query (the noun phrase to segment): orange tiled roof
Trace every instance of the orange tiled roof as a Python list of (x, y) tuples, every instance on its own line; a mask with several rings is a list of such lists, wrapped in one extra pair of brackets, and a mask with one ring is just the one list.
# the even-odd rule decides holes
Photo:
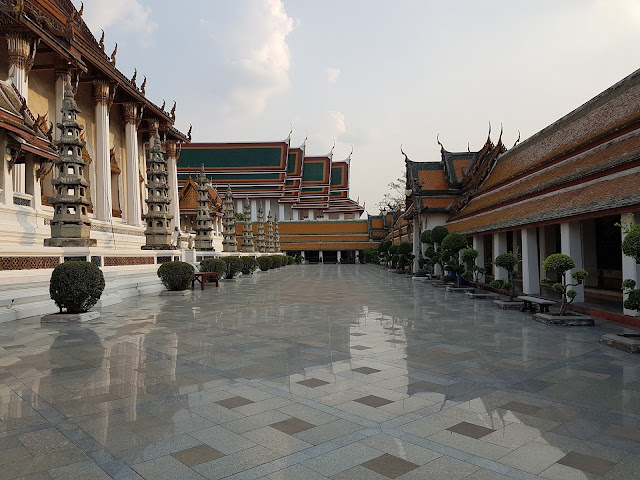
[(331, 221), (326, 222), (318, 221), (288, 222), (279, 223), (281, 235), (310, 234), (334, 234), (357, 233), (368, 233), (368, 224), (366, 218), (365, 220), (347, 221), (339, 221), (341, 222)]
[(422, 189), (428, 191), (448, 191), (449, 187), (447, 183), (445, 174), (444, 170), (418, 170), (418, 178), (422, 185)]
[(545, 222), (562, 221), (577, 216), (610, 210), (631, 208), (637, 210), (640, 203), (640, 183), (638, 179), (638, 173), (633, 170), (629, 170), (613, 176), (596, 180), (590, 185), (579, 186), (507, 205), (503, 207), (464, 218), (455, 219), (446, 224), (449, 231), (456, 231), (469, 234), (479, 232), (511, 228)]
[(448, 207), (451, 203), (453, 199), (452, 197), (423, 197), (422, 200), (423, 208), (434, 209), (444, 209)]

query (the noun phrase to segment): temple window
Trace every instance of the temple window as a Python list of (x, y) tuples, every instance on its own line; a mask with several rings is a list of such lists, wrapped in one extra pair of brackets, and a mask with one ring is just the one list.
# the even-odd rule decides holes
[(71, 187), (70, 186), (67, 190), (67, 195), (75, 195), (75, 189)]
[(68, 169), (68, 174), (71, 175), (75, 174), (75, 170), (73, 166), (69, 166)]
[(76, 208), (74, 207), (67, 207), (66, 210), (67, 214), (75, 214), (76, 212)]

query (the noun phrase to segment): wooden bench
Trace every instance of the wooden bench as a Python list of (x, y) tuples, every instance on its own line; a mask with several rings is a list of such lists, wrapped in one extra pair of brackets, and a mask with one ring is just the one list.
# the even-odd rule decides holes
[(523, 301), (523, 305), (520, 311), (526, 311), (537, 312), (536, 305), (540, 307), (540, 313), (549, 312), (549, 307), (557, 302), (529, 296), (518, 296), (518, 300), (519, 299)]
[(215, 282), (216, 287), (219, 287), (219, 280), (217, 272), (195, 272), (192, 281), (192, 287), (193, 289), (197, 280), (201, 286), (201, 290), (204, 290), (205, 283), (206, 283), (208, 278), (213, 278)]

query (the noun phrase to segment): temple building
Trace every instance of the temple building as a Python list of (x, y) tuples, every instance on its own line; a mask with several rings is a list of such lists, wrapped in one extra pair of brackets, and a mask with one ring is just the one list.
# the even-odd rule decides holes
[[(342, 161), (333, 161), (333, 152), (318, 156), (306, 156), (306, 145), (291, 147), (288, 139), (276, 142), (217, 143), (192, 143), (183, 147), (178, 163), (178, 183), (180, 187), (180, 228), (187, 232), (193, 231), (197, 206), (194, 181), (190, 178), (202, 167), (212, 186), (210, 193), (212, 206), (218, 206), (214, 221), (214, 244), (217, 251), (222, 250), (222, 202), (215, 189), (226, 190), (228, 185), (234, 200), (235, 212), (242, 212), (247, 199), (250, 206), (246, 209), (249, 214), (256, 240), (256, 247), (260, 247), (260, 233), (258, 229), (259, 211), (262, 207), (264, 221), (270, 216), (278, 221), (280, 240), (280, 250), (289, 254), (301, 254), (310, 262), (321, 262), (355, 261), (360, 251), (373, 245), (368, 220), (360, 219), (365, 209), (349, 197), (349, 182), (351, 155)], [(243, 225), (239, 222), (236, 228), (238, 245), (242, 244)], [(265, 242), (268, 224), (265, 223)]]
[[(109, 291), (112, 278), (125, 285), (124, 275), (155, 274), (157, 263), (181, 254), (140, 250), (145, 243), (145, 223), (143, 219), (147, 213), (147, 162), (150, 140), (155, 136), (161, 140), (167, 169), (168, 189), (167, 217), (173, 217), (168, 227), (171, 232), (180, 216), (178, 209), (177, 159), (181, 148), (191, 138), (175, 129), (175, 104), (169, 112), (146, 97), (147, 78), (133, 67), (127, 76), (117, 68), (117, 45), (113, 39), (95, 38), (82, 18), (82, 8), (78, 11), (69, 0), (0, 1), (0, 151), (2, 158), (0, 173), (0, 205), (3, 221), (0, 237), (0, 287), (18, 284), (25, 279), (32, 283), (48, 281), (52, 268), (67, 259), (88, 259), (104, 268), (107, 280), (106, 300), (113, 292)], [(79, 215), (75, 221), (90, 237), (84, 249), (67, 250), (65, 241), (51, 241), (52, 234), (64, 239), (66, 234), (58, 229)], [(58, 148), (61, 133), (72, 135), (74, 141), (65, 143), (74, 155), (60, 163)], [(65, 94), (74, 104), (72, 124), (61, 117)], [(62, 211), (54, 220), (54, 202)]]
[[(492, 268), (491, 262), (501, 253), (518, 251), (523, 259), (519, 266), (522, 291), (533, 295), (545, 293), (539, 279), (553, 275), (543, 270), (542, 263), (549, 254), (564, 253), (572, 257), (578, 269), (584, 268), (589, 274), (585, 284), (574, 287), (578, 294), (574, 303), (578, 306), (585, 301), (605, 305), (620, 305), (622, 298), (620, 286), (623, 279), (639, 279), (638, 264), (621, 253), (622, 229), (616, 224), (640, 222), (640, 70), (638, 70), (541, 131), (508, 149), (502, 142), (502, 131), (496, 144), (489, 135), (480, 151), (453, 153), (441, 146), (441, 159), (437, 162), (413, 162), (405, 155), (407, 191), (407, 204), (401, 215), (403, 222), (393, 220), (390, 214), (378, 217), (385, 224), (387, 239), (411, 239), (417, 252), (420, 231), (444, 224), (450, 231), (463, 233), (480, 253), (477, 263), (487, 269), (489, 278), (504, 278), (505, 270)], [(638, 312), (624, 311), (627, 316)]]

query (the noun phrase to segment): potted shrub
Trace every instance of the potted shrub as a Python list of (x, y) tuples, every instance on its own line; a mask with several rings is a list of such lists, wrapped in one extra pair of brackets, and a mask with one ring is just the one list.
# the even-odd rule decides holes
[(472, 248), (467, 248), (462, 251), (461, 257), (466, 266), (467, 269), (461, 277), (471, 284), (474, 284), (478, 288), (480, 288), (480, 281), (485, 273), (485, 269), (476, 265), (476, 260), (479, 255), (479, 251)]
[(464, 270), (464, 265), (459, 262), (460, 251), (468, 247), (466, 238), (461, 233), (450, 233), (442, 240), (441, 245), (443, 251), (447, 252), (447, 262), (444, 269), (449, 272), (455, 273), (456, 282), (456, 286), (460, 287), (461, 275)]
[(257, 260), (259, 267), (261, 271), (268, 271), (271, 267), (273, 262), (271, 257), (267, 256), (262, 256), (257, 258)]
[(230, 256), (225, 258), (226, 270), (225, 275), (225, 279), (233, 279), (238, 273), (242, 272), (243, 267), (244, 265), (241, 257), (235, 256)]
[(515, 269), (519, 262), (518, 256), (511, 253), (502, 253), (497, 256), (494, 261), (494, 265), (507, 271), (507, 281), (503, 283), (503, 287), (508, 291), (510, 303), (515, 301), (515, 288), (514, 279), (516, 275)]
[(189, 263), (177, 261), (163, 263), (158, 269), (157, 274), (160, 279), (167, 289), (168, 291), (177, 292), (188, 291), (188, 290), (193, 279), (194, 267)]
[[(219, 279), (222, 279), (226, 273), (227, 269), (227, 266), (224, 260), (218, 259), (209, 258), (201, 261), (199, 268), (200, 272), (217, 272)], [(210, 282), (214, 279), (206, 279)]]
[(243, 275), (247, 275), (252, 274), (258, 268), (258, 264), (257, 260), (253, 257), (249, 256), (245, 256), (241, 257), (243, 265), (242, 270)]
[(405, 273), (405, 270), (408, 266), (410, 270), (411, 262), (415, 256), (411, 253), (413, 248), (411, 243), (407, 242), (401, 242), (397, 247), (398, 260), (397, 264), (398, 268), (398, 273)]
[(42, 318), (42, 322), (77, 322), (100, 317), (99, 312), (87, 312), (90, 308), (94, 306), (100, 298), (105, 288), (105, 280), (102, 271), (94, 263), (83, 261), (69, 261), (59, 265), (53, 270), (50, 281), (50, 296), (59, 309), (59, 314), (47, 315)]
[[(573, 259), (568, 255), (559, 253), (548, 256), (543, 263), (543, 270), (556, 272), (561, 282), (553, 282), (547, 278), (542, 278), (541, 283), (550, 284), (553, 290), (561, 295), (562, 300), (559, 313), (555, 314), (539, 313), (534, 315), (534, 319), (543, 323), (558, 325), (594, 325), (593, 319), (585, 315), (570, 314), (568, 311), (568, 305), (576, 298), (577, 292), (570, 287), (581, 285), (588, 276), (588, 273), (582, 269), (572, 271), (570, 276), (568, 272), (576, 267)], [(576, 283), (570, 283), (571, 279)]]

